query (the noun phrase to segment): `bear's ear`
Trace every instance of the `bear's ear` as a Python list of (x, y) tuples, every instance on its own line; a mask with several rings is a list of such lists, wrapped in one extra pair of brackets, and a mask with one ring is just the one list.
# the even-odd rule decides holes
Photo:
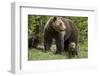
[(57, 19), (57, 17), (54, 17), (53, 19), (54, 23)]

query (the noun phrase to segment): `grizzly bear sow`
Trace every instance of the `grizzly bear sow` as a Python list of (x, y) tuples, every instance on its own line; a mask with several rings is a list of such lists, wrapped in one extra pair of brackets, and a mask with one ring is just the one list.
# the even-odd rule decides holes
[(56, 48), (57, 48), (56, 50), (56, 54), (60, 54), (65, 50), (66, 51), (70, 51), (68, 50), (69, 46), (68, 46), (71, 42), (75, 42), (76, 48), (78, 45), (78, 38), (79, 40), (78, 35), (78, 31), (76, 27), (73, 22), (69, 19), (63, 18), (64, 17), (60, 17), (54, 16), (56, 17), (50, 17), (50, 18), (47, 22), (44, 28), (44, 45), (45, 51), (50, 50), (51, 45), (52, 43), (52, 39), (55, 39), (56, 43)]

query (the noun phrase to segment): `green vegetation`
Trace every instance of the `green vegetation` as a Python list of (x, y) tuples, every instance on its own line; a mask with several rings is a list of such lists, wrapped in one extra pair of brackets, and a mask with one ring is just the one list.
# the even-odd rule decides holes
[[(75, 27), (76, 25), (79, 31), (79, 43), (80, 49), (79, 56), (74, 58), (87, 58), (88, 56), (88, 42), (87, 44), (88, 40), (88, 17), (79, 17), (71, 16), (67, 16), (64, 18), (70, 19), (75, 23)], [(39, 42), (40, 40), (39, 45), (41, 45), (42, 47), (43, 43), (43, 30), (45, 25), (47, 21), (50, 17), (51, 16), (46, 16), (28, 15), (28, 38), (34, 37), (35, 36), (39, 36)], [(64, 59), (68, 58), (68, 57), (67, 53), (66, 53), (62, 55), (56, 55), (52, 52), (49, 52), (45, 53), (41, 50), (34, 48), (29, 48), (28, 53), (28, 59), (31, 60), (49, 60), (60, 59)]]
[[(30, 49), (29, 50), (28, 55), (28, 59), (29, 61), (34, 60), (49, 60), (62, 59), (68, 59), (68, 53), (66, 52), (61, 55), (56, 55), (52, 52), (48, 52), (46, 53), (41, 50), (35, 49), (36, 48), (32, 48)], [(87, 44), (80, 44), (80, 50), (82, 51), (79, 51), (79, 56), (74, 58), (74, 59), (79, 58), (87, 58), (88, 56), (88, 52), (87, 54), (88, 51)]]
[(33, 48), (29, 50), (29, 55), (28, 53), (29, 58), (28, 56), (29, 60), (48, 60), (61, 59), (65, 59), (66, 57), (62, 55), (56, 55), (51, 52), (49, 52), (45, 53), (40, 50), (38, 50)]

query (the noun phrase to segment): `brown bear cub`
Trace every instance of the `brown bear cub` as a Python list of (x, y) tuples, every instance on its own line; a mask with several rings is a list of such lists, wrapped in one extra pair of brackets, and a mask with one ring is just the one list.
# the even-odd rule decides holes
[[(70, 50), (68, 48), (70, 44), (70, 43), (72, 44), (70, 45), (74, 45), (73, 47), (73, 49), (75, 45), (76, 46), (77, 47), (79, 39), (78, 36), (79, 38), (78, 29), (77, 28), (72, 21), (72, 20), (61, 17), (55, 16), (54, 17), (50, 17), (46, 24), (44, 28), (44, 46), (45, 52), (49, 50), (50, 50), (51, 44), (52, 44), (52, 40), (55, 39), (56, 43), (56, 49), (57, 47), (56, 52), (56, 54), (61, 54), (65, 49), (65, 51)], [(75, 42), (73, 43), (71, 43), (71, 42)], [(77, 48), (76, 49), (77, 51)]]
[(75, 42), (70, 42), (68, 46), (68, 51), (70, 59), (71, 57), (75, 57), (75, 55), (78, 55), (78, 49), (80, 48), (77, 48)]

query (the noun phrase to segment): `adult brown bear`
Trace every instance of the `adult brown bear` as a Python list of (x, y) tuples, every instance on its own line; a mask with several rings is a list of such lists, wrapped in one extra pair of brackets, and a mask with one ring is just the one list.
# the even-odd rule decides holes
[(64, 50), (71, 51), (67, 49), (70, 47), (68, 45), (72, 42), (74, 42), (77, 48), (79, 39), (78, 37), (79, 33), (78, 35), (78, 30), (76, 26), (74, 24), (70, 19), (68, 19), (61, 17), (56, 16), (54, 17), (50, 17), (50, 18), (47, 22), (44, 28), (44, 45), (45, 51), (50, 50), (50, 49), (52, 42), (53, 37), (54, 38), (56, 42), (56, 46), (57, 50), (56, 48), (56, 54), (61, 54)]

